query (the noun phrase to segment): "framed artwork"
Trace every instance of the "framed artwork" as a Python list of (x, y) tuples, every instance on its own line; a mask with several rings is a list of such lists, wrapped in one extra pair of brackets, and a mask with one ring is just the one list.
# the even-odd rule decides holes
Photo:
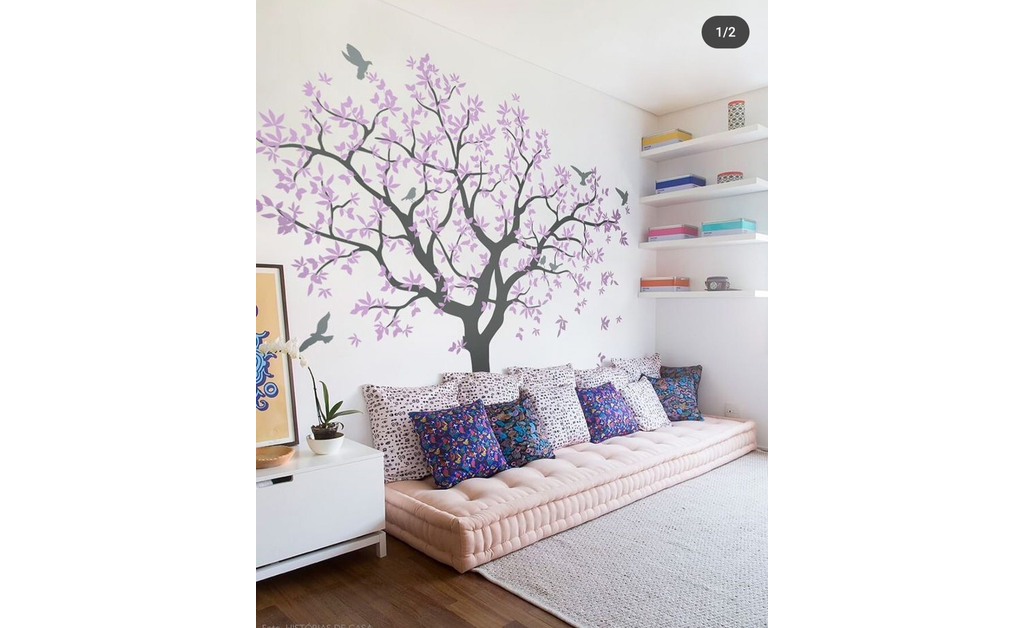
[[(256, 446), (261, 447), (273, 445), (298, 445), (298, 434), (293, 379), (292, 361), (289, 357), (271, 353), (265, 354), (256, 351), (257, 364), (256, 387)], [(266, 340), (272, 341), (278, 338), (289, 340), (284, 284), (284, 270), (282, 265), (256, 264), (256, 348)]]

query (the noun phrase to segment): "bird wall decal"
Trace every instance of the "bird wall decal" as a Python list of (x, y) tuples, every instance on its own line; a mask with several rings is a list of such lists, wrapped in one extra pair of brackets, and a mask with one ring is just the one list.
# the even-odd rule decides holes
[(593, 174), (594, 170), (586, 172), (581, 171), (580, 169), (574, 166), (571, 166), (574, 171), (581, 177), (580, 181), (581, 185), (585, 185), (588, 177)]
[(621, 205), (623, 206), (627, 204), (628, 200), (628, 192), (618, 189), (620, 188), (614, 188), (619, 195), (621, 199)]
[(309, 336), (299, 347), (300, 352), (304, 351), (317, 342), (329, 343), (333, 339), (333, 335), (329, 336), (324, 335), (327, 331), (330, 312), (329, 312), (323, 316), (318, 323), (316, 331)]
[(363, 57), (359, 50), (350, 44), (347, 44), (347, 51), (343, 52), (344, 58), (357, 67), (357, 79), (362, 80), (365, 76), (365, 74), (372, 62), (363, 59)]
[(402, 200), (413, 200), (416, 196), (416, 188), (412, 187)]

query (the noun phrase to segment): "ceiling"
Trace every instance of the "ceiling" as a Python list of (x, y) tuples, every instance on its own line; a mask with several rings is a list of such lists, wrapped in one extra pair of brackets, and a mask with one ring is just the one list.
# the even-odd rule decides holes
[[(657, 115), (668, 113), (767, 86), (769, 28), (767, 2), (748, 0), (383, 0), (381, 1), (525, 61), (582, 84)], [(734, 50), (710, 48), (701, 38), (701, 27), (707, 18), (716, 15), (737, 15), (745, 19), (752, 33), (744, 46)]]

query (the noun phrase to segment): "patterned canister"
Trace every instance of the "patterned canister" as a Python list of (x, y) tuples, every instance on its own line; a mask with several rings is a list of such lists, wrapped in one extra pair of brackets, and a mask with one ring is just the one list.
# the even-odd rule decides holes
[(731, 130), (743, 127), (746, 123), (745, 118), (745, 100), (736, 100), (728, 103), (728, 128)]
[(741, 180), (743, 177), (743, 173), (739, 171), (728, 171), (726, 172), (722, 172), (717, 175), (717, 183), (721, 184)]

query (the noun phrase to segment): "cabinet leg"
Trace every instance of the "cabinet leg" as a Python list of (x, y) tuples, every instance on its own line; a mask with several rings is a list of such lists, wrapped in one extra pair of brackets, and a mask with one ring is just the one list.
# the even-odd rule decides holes
[(387, 555), (386, 542), (386, 534), (383, 530), (379, 534), (379, 541), (375, 548), (376, 556), (379, 558), (383, 558)]

